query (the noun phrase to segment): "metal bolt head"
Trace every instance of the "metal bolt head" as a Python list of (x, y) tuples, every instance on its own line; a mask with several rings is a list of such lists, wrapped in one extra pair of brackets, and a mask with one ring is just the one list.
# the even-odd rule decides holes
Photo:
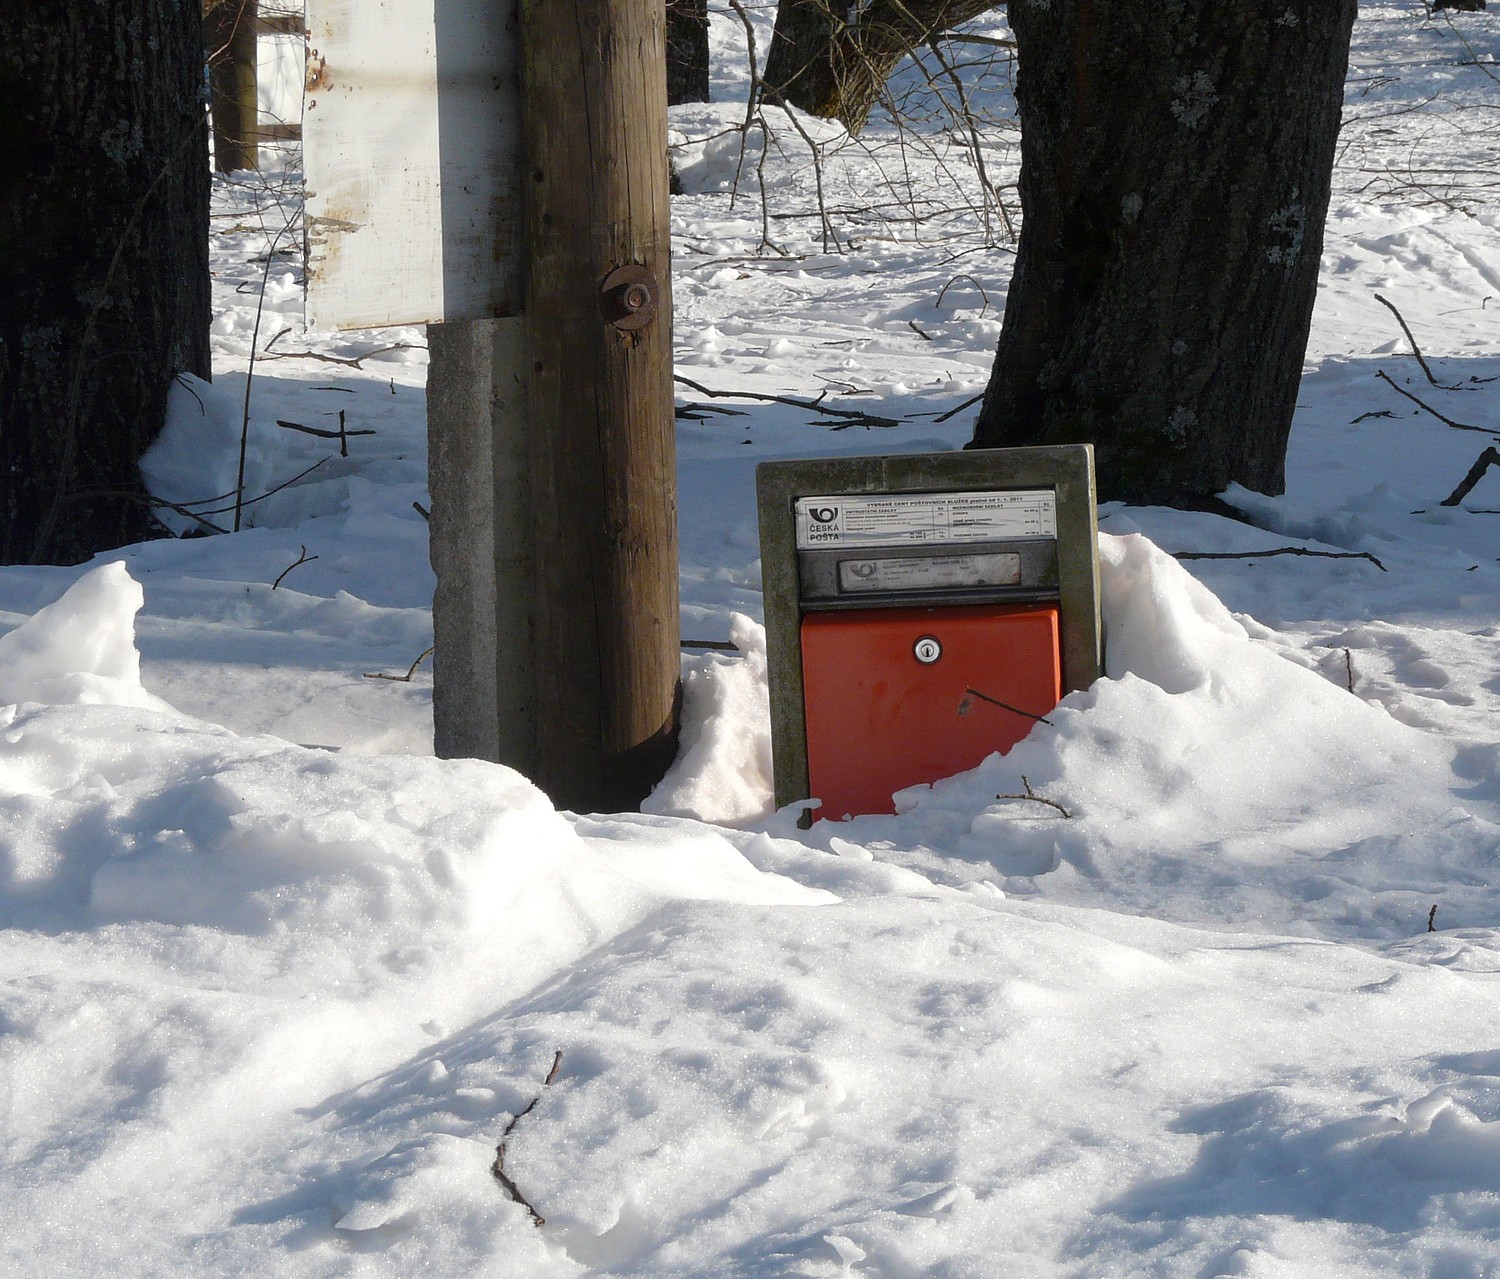
[(610, 272), (601, 285), (601, 304), (605, 319), (622, 331), (633, 331), (644, 327), (653, 318), (657, 308), (659, 293), (657, 281), (650, 271), (638, 264), (627, 264)]

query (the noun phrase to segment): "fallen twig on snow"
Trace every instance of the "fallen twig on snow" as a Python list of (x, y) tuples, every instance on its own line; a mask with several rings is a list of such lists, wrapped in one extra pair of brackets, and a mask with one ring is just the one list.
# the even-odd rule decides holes
[(968, 280), (980, 294), (983, 305), (980, 313), (981, 319), (989, 307), (989, 299), (985, 290), (971, 274), (961, 273), (951, 278), (944, 286), (934, 304), (934, 308), (941, 306), (947, 291), (960, 280)]
[(707, 420), (707, 414), (715, 414), (723, 416), (749, 416), (743, 411), (718, 406), (693, 403), (676, 406), (674, 414), (676, 420), (699, 421)]
[(303, 424), (286, 420), (277, 419), (276, 423), (280, 428), (292, 430), (320, 438), (338, 440), (340, 444), (340, 456), (348, 457), (347, 438), (355, 436), (371, 436), (377, 433), (374, 429), (345, 430), (346, 413), (343, 409), (338, 412), (340, 426), (338, 430), (308, 426)]
[(798, 397), (773, 395), (750, 392), (715, 390), (680, 375), (674, 375), (674, 381), (712, 398), (739, 398), (771, 403), (779, 403), (814, 412), (821, 416), (847, 419), (847, 425), (863, 425), (889, 428), (900, 426), (902, 420), (868, 413), (858, 410), (839, 409), (822, 405), (827, 392), (823, 392), (815, 399), (809, 400)]
[(130, 491), (101, 488), (87, 488), (74, 490), (74, 497), (81, 499), (101, 497), (122, 500), (143, 505), (153, 510), (159, 508), (172, 511), (198, 523), (209, 533), (221, 534), (228, 533), (228, 529), (214, 523), (188, 507), (159, 498)]
[(1448, 497), (1439, 504), (1446, 507), (1457, 507), (1477, 484), (1491, 465), (1500, 465), (1500, 453), (1493, 445), (1483, 451), (1464, 478)]
[(1022, 780), (1025, 790), (1025, 794), (1001, 794), (996, 796), (996, 800), (1031, 801), (1049, 806), (1055, 809), (1065, 818), (1072, 819), (1072, 813), (1061, 804), (1034, 791), (1027, 777), (1022, 774)]
[(1379, 559), (1367, 552), (1334, 552), (1292, 547), (1283, 547), (1260, 551), (1240, 552), (1173, 552), (1173, 557), (1179, 560), (1214, 560), (1263, 558), (1286, 555), (1338, 559), (1361, 559), (1369, 561), (1382, 571), (1387, 571)]
[[(235, 502), (235, 504), (203, 511), (202, 515), (222, 514), (232, 510), (241, 510), (264, 500), (293, 485), (329, 461), (330, 457), (324, 457), (289, 479), (264, 492), (253, 498)], [(205, 499), (211, 501), (218, 500), (231, 494), (223, 494), (219, 498)]]
[(1457, 422), (1434, 409), (1410, 392), (1403, 389), (1382, 370), (1378, 370), (1377, 375), (1399, 393), (1445, 424), (1455, 429), (1487, 434), (1500, 439), (1500, 434), (1495, 429)]
[(935, 418), (934, 423), (943, 423), (982, 400), (985, 393), (981, 392), (948, 411)]
[(262, 360), (285, 359), (309, 359), (362, 370), (362, 360), (391, 352), (416, 349), (427, 350), (424, 344), (400, 342), (372, 349), (354, 357), (340, 357), (308, 350), (282, 351), (271, 353), (271, 346), (291, 329), (284, 329), (265, 346), (260, 357)]
[[(520, 1119), (532, 1112), (542, 1099), (544, 1093), (540, 1093), (521, 1111), (514, 1115), (506, 1127), (498, 1144), (496, 1157), (491, 1169), (492, 1174), (515, 1203), (526, 1209), (536, 1227), (545, 1225), (545, 1220), (523, 1195), (514, 1181), (505, 1171), (504, 1164), (508, 1141)], [(557, 1050), (553, 1064), (543, 1083), (543, 1089), (550, 1087), (559, 1074), (563, 1058), (562, 1050)]]
[(1414, 356), (1430, 384), (1440, 389), (1451, 390), (1465, 389), (1460, 387), (1448, 386), (1438, 383), (1426, 362), (1409, 327), (1398, 309), (1384, 297), (1377, 293), (1374, 298), (1392, 312), (1411, 345)]
[(367, 672), (362, 676), (367, 679), (409, 683), (413, 681), (416, 670), (425, 659), (433, 654), (435, 650), (435, 645), (427, 648), (415, 659), (404, 675), (394, 675), (386, 673), (375, 673)]
[(308, 556), (306, 545), (301, 545), (299, 558), (280, 573), (271, 586), (272, 591), (277, 589), (286, 576), (294, 569), (305, 563), (318, 559), (319, 555)]

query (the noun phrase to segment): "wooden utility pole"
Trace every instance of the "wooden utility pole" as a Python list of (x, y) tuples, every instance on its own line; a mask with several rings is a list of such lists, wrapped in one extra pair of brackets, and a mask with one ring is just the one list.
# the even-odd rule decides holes
[(530, 653), (532, 776), (560, 807), (608, 811), (636, 807), (660, 778), (675, 753), (679, 664), (678, 579), (671, 329), (669, 196), (666, 154), (665, 22), (663, 0), (521, 0), (522, 175), (526, 408), (535, 581), (514, 585), (534, 593)]
[(516, 767), (564, 808), (611, 812), (638, 806), (675, 755), (680, 660), (671, 333), (664, 0), (308, 0), (309, 85), (305, 104), (309, 309), (321, 323), (345, 327), (430, 322), (428, 405), (431, 559), (435, 570), (434, 747), (439, 756), (490, 759)]
[(258, 0), (204, 0), (204, 40), (210, 76), (210, 106), (216, 171), (225, 173), (258, 168), (258, 106), (257, 77), (258, 29), (257, 14)]

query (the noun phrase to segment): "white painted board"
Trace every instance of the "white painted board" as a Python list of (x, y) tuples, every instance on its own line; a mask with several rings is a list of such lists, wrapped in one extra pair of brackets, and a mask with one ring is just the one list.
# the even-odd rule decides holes
[(520, 116), (515, 5), (504, 0), (307, 0), (308, 63), (303, 125), (307, 234), (307, 320), (310, 326), (342, 329), (511, 315), (519, 312)]

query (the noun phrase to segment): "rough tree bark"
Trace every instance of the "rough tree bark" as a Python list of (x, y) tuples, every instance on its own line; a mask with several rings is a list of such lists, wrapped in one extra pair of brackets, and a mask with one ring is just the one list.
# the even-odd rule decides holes
[(667, 96), (668, 105), (709, 101), (709, 33), (707, 0), (666, 0)]
[(1274, 4), (1189, 4), (1176, 0), (1012, 0), (1009, 17), (1018, 42), (1022, 228), (993, 374), (972, 443), (979, 447), (1091, 441), (1095, 444), (1101, 497), (1178, 503), (1218, 493), (1233, 480), (1269, 494), (1283, 491), (1285, 454), (1314, 300), (1355, 0), (1279, 0)]
[(951, 29), (997, 6), (995, 0), (872, 0), (859, 8), (852, 22), (846, 19), (852, 7), (841, 0), (781, 0), (763, 75), (768, 98), (781, 101), (819, 117), (839, 120), (853, 134), (859, 134), (884, 84), (901, 59), (913, 49), (926, 44), (932, 35)]
[(199, 0), (30, 0), (7, 11), (0, 54), (0, 205), (0, 353), (0, 562), (79, 562), (100, 550), (149, 536), (154, 529), (136, 463), (161, 428), (170, 381), (178, 371), (209, 374), (208, 173), (201, 90), (202, 52)]

